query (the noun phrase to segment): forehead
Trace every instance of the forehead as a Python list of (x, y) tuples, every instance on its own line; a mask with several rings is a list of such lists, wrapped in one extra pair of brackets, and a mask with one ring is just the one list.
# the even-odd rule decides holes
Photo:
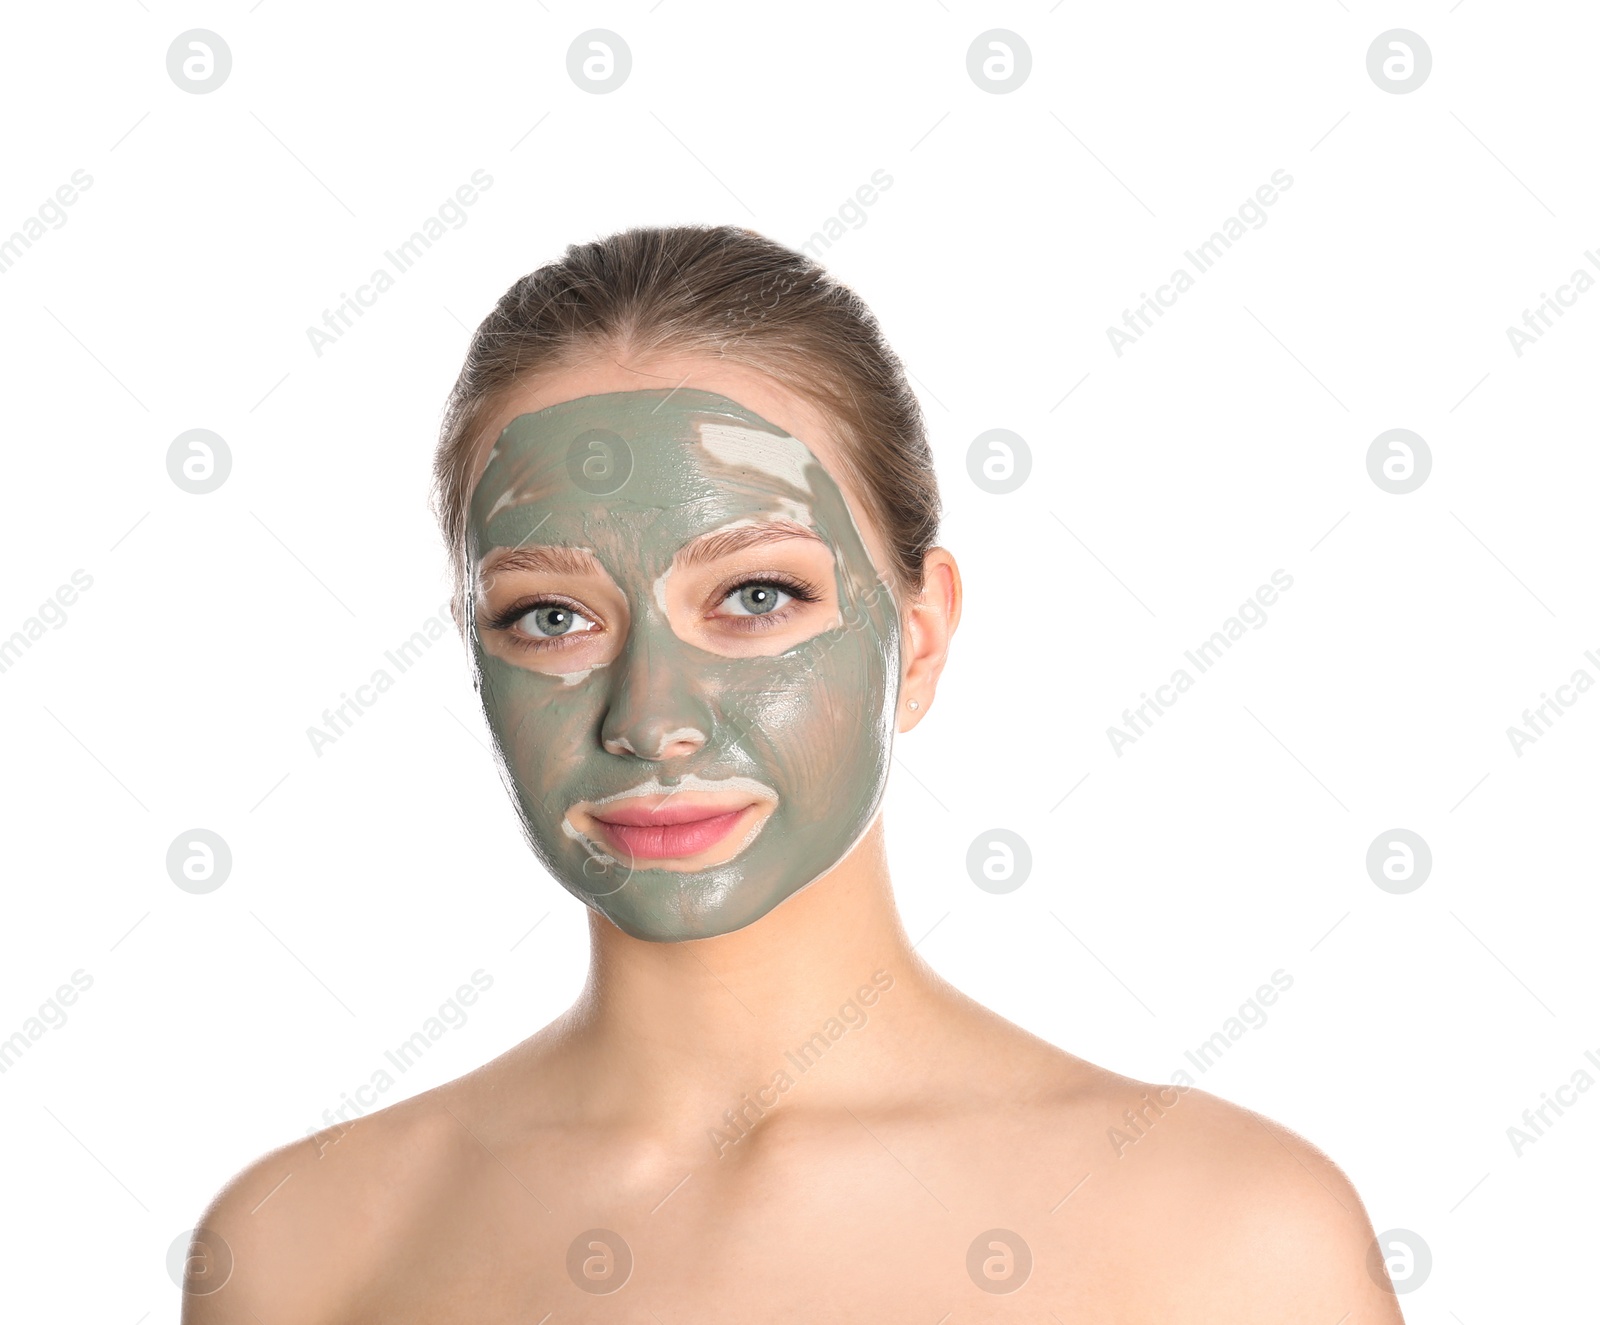
[(682, 387), (600, 393), (562, 402), (511, 418), (494, 442), (471, 499), (470, 526), (477, 553), (531, 541), (633, 551), (647, 562), (710, 530), (740, 523), (786, 520), (813, 528), (830, 543), (848, 542), (859, 536), (842, 493), (806, 444), (724, 394)]

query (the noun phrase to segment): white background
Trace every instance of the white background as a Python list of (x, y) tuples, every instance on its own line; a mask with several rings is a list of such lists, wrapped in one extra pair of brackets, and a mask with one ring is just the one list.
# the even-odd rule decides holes
[[(179, 1297), (163, 1258), (221, 1183), (259, 1153), (314, 1128), (478, 968), (494, 986), (383, 1103), (457, 1076), (535, 1031), (574, 997), (586, 963), (583, 909), (534, 866), (488, 756), (461, 647), (447, 637), (320, 757), (306, 731), (446, 602), (445, 562), (425, 501), (439, 411), (473, 327), (512, 281), (577, 242), (633, 224), (732, 221), (798, 247), (882, 168), (893, 181), (823, 257), (877, 312), (923, 398), (968, 604), (936, 706), (898, 751), (886, 812), (898, 898), (918, 949), (957, 985), (1039, 1035), (1117, 1071), (1163, 1081), (1278, 968), (1294, 986), (1200, 1083), (1304, 1133), (1347, 1168), (1379, 1229), (1413, 1229), (1433, 1250), (1432, 1276), (1402, 1303), (1413, 1323), (1591, 1316), (1600, 1090), (1585, 1095), (1519, 1156), (1506, 1132), (1599, 1051), (1593, 810), (1600, 687), (1518, 756), (1505, 730), (1597, 652), (1594, 391), (1600, 293), (1590, 293), (1519, 357), (1505, 332), (1600, 248), (1593, 68), (1600, 23), (1588, 5), (1285, 3), (1229, 6), (917, 3), (766, 9), (738, 4), (333, 6), (119, 3), (13, 9), (0, 55), (6, 130), (0, 235), (12, 232), (81, 167), (94, 183), (0, 279), (6, 431), (0, 638), (82, 568), (94, 583), (0, 679), (6, 818), (0, 1037), (19, 1029), (76, 969), (94, 984), (2, 1077), (9, 1317), (173, 1320)], [(1106, 731), (1280, 567), (1294, 586), (1146, 735), (1117, 755)], [(494, 185), (337, 344), (316, 355), (305, 332), (481, 167)], [(1293, 187), (1120, 358), (1105, 333), (1280, 168)], [(995, 826), (1023, 834), (1034, 857), (1025, 886), (997, 897), (967, 877), (968, 844)], [(1435, 862), (1421, 889), (1392, 896), (1367, 876), (1368, 844), (1395, 826), (1423, 835)], [(1019, 491), (995, 497), (967, 477), (971, 440), (1001, 426), (1026, 439), (1034, 468)], [(1427, 439), (1433, 471), (1410, 495), (1381, 491), (1365, 468), (1372, 438), (1401, 426)], [(234, 854), (224, 886), (191, 896), (167, 877), (168, 845), (194, 827), (220, 833)], [(222, 435), (234, 468), (219, 490), (193, 496), (167, 477), (167, 447), (191, 427)], [(1368, 45), (1396, 26), (1419, 32), (1434, 55), (1426, 84), (1396, 96), (1368, 77)], [(567, 76), (567, 48), (590, 27), (619, 33), (634, 57), (623, 87), (595, 96)], [(234, 67), (216, 92), (188, 94), (167, 75), (167, 47), (197, 26), (225, 39)], [(1025, 40), (1033, 70), (1018, 91), (994, 95), (967, 75), (967, 48), (992, 26)]]

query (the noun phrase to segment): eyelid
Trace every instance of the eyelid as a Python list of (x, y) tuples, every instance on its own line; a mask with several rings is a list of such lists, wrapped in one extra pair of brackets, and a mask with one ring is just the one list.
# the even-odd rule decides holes
[[(601, 615), (575, 600), (559, 594), (545, 593), (525, 596), (485, 621), (485, 626), (507, 637), (514, 647), (533, 650), (563, 646), (569, 642), (605, 633), (607, 628)], [(564, 608), (592, 623), (595, 628), (556, 636), (539, 636), (522, 633), (515, 628), (518, 622), (537, 609), (546, 606), (556, 606)]]
[[(778, 622), (787, 621), (793, 614), (793, 606), (798, 600), (781, 586), (771, 585), (786, 601), (764, 612), (735, 611), (719, 612), (711, 619), (730, 622), (738, 630), (764, 628)], [(722, 606), (737, 600), (738, 590), (722, 599)]]
[[(712, 607), (720, 607), (736, 590), (752, 585), (772, 585), (789, 594), (792, 600), (804, 603), (814, 603), (821, 599), (823, 592), (804, 578), (787, 572), (760, 572), (753, 574), (742, 574), (731, 577), (709, 596)], [(751, 614), (740, 619), (764, 619), (787, 613), (790, 605), (786, 604), (773, 613)]]

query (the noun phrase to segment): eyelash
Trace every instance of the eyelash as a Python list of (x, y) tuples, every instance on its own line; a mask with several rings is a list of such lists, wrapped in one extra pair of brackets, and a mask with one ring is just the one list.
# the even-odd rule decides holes
[[(738, 590), (755, 585), (778, 587), (800, 603), (808, 604), (820, 601), (821, 593), (815, 586), (800, 578), (781, 573), (738, 577), (714, 595), (719, 606)], [(774, 628), (789, 619), (793, 612), (792, 606), (787, 604), (773, 612), (726, 618), (738, 622), (736, 629), (742, 632), (754, 633)]]
[[(517, 648), (539, 650), (562, 646), (569, 636), (554, 636), (537, 639), (517, 632), (511, 627), (539, 607), (561, 607), (593, 621), (595, 615), (573, 600), (557, 596), (543, 595), (515, 603), (494, 616), (487, 623), (490, 629), (504, 633)], [(796, 601), (809, 604), (820, 600), (822, 594), (815, 586), (800, 578), (781, 573), (737, 577), (713, 596), (718, 606), (736, 591), (755, 585), (778, 587)], [(772, 612), (726, 619), (738, 621), (737, 631), (752, 633), (769, 629), (786, 620), (792, 613), (789, 604)]]
[(591, 615), (587, 609), (570, 599), (547, 595), (520, 601), (503, 610), (488, 621), (490, 629), (505, 634), (515, 647), (530, 650), (540, 650), (562, 645), (568, 636), (555, 636), (538, 639), (519, 633), (511, 628), (530, 613), (541, 607), (561, 607), (590, 619)]

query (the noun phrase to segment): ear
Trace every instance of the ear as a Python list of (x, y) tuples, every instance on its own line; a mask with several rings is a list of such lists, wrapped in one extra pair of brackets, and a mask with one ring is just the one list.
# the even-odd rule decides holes
[[(923, 565), (924, 581), (922, 593), (911, 603), (906, 614), (897, 731), (906, 732), (914, 728), (929, 711), (946, 659), (952, 637), (961, 617), (962, 589), (959, 570), (953, 556), (946, 549), (935, 547), (926, 554)], [(915, 711), (908, 706), (913, 699), (919, 704)]]

